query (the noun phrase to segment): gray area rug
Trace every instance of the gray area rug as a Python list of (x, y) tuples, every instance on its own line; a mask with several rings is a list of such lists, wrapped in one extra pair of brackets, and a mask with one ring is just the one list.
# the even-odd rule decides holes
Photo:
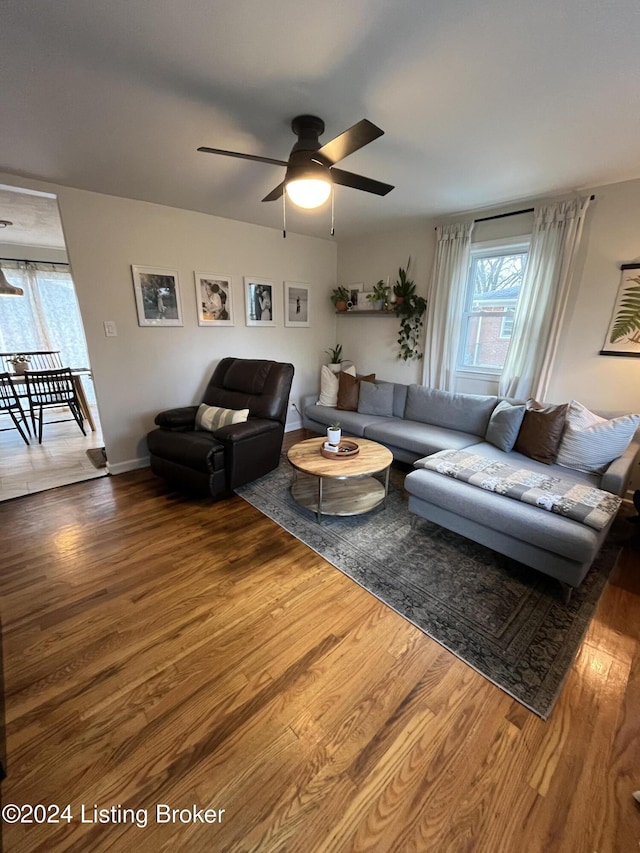
[(398, 613), (543, 719), (548, 717), (572, 663), (620, 549), (614, 534), (610, 535), (583, 584), (574, 593), (568, 606), (563, 603), (559, 585), (552, 579), (430, 522), (420, 520), (412, 527), (403, 485), (405, 471), (393, 466), (387, 506), (358, 517), (326, 517), (319, 526), (314, 514), (294, 502), (289, 493), (293, 470), (284, 457), (278, 469), (251, 484), (236, 490), (238, 494)]

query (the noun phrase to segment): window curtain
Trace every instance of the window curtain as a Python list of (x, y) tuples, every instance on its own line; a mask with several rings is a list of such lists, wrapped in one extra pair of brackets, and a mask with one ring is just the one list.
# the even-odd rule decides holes
[(436, 227), (436, 251), (429, 291), (423, 381), (425, 385), (443, 390), (454, 391), (461, 327), (461, 323), (470, 258), (471, 235), (474, 222), (465, 222)]
[(541, 401), (545, 399), (565, 317), (567, 300), (590, 197), (567, 200), (536, 208), (528, 261), (522, 285), (521, 295), (515, 313), (511, 341), (499, 383), (499, 395), (523, 399), (534, 397)]
[[(67, 265), (2, 260), (0, 264), (8, 282), (23, 289), (24, 297), (0, 297), (0, 352), (16, 352), (46, 350), (59, 350), (62, 364), (74, 368), (86, 368), (90, 366), (83, 325), (72, 278)], [(89, 402), (95, 401), (92, 383), (84, 383)]]

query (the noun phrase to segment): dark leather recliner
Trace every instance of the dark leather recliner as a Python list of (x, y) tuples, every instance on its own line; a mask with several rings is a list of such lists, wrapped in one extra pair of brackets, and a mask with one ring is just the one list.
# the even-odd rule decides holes
[(235, 488), (260, 477), (277, 467), (279, 463), (290, 391), (294, 372), (293, 364), (225, 357), (217, 366), (204, 393), (202, 402), (208, 405), (237, 410), (249, 408), (248, 421), (222, 427), (214, 432), (194, 429), (198, 405), (173, 409), (159, 413), (154, 420), (158, 427), (147, 435), (151, 467), (154, 473), (166, 479), (176, 488), (200, 495), (209, 495), (217, 499), (230, 495)]

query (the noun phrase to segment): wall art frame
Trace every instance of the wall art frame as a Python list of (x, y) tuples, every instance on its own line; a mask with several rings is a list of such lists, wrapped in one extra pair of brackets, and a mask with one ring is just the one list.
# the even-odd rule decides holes
[(616, 298), (614, 304), (611, 318), (603, 346), (600, 355), (613, 356), (640, 357), (640, 262), (621, 264), (621, 276)]
[(198, 326), (235, 326), (235, 319), (233, 301), (233, 277), (225, 274), (201, 272), (195, 271), (194, 274), (198, 320)]
[(287, 327), (310, 327), (310, 312), (311, 308), (310, 299), (310, 288), (308, 284), (300, 282), (284, 281), (284, 325)]
[(247, 326), (266, 327), (274, 327), (278, 325), (276, 317), (277, 308), (276, 285), (274, 281), (269, 279), (249, 276), (244, 276), (245, 300), (245, 322)]
[(178, 271), (161, 268), (131, 265), (139, 327), (167, 326), (183, 326), (179, 276)]

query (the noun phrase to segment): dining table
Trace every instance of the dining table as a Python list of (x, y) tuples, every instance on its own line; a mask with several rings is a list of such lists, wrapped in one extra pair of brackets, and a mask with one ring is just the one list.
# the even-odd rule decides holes
[[(82, 379), (86, 377), (92, 378), (92, 373), (90, 368), (71, 368), (71, 374), (74, 387), (78, 400), (83, 418), (88, 422), (92, 431), (96, 432), (96, 424), (87, 398)], [(10, 373), (11, 380), (17, 392), (20, 391), (20, 386), (26, 386), (26, 381), (23, 373)], [(27, 399), (26, 391), (18, 394), (20, 399)]]

